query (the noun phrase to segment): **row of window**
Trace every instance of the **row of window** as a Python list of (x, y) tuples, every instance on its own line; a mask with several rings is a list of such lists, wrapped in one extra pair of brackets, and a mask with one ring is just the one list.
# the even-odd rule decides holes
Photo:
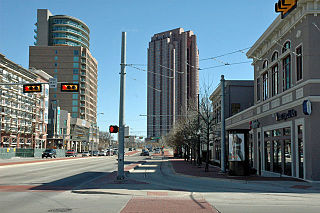
[[(291, 54), (290, 54), (283, 59), (282, 60), (282, 71), (283, 72), (279, 73), (279, 64), (277, 63), (272, 66), (270, 70), (262, 74), (262, 77), (256, 79), (257, 91), (257, 101), (260, 101), (261, 97), (261, 85), (262, 87), (262, 95), (263, 101), (278, 94), (280, 89), (280, 81), (279, 79), (281, 73), (282, 77), (282, 91), (285, 91), (291, 88), (292, 78), (292, 70), (291, 65), (292, 63)], [(302, 46), (299, 46), (294, 53), (296, 57), (296, 81), (302, 80), (303, 69), (302, 68)], [(282, 53), (286, 52), (286, 50), (290, 48), (290, 42), (286, 42), (282, 50)], [(272, 62), (278, 59), (278, 52), (275, 52), (272, 56), (271, 60)], [(263, 69), (268, 68), (268, 62), (266, 59), (263, 63)], [(269, 86), (272, 86), (270, 91)], [(271, 73), (271, 78), (269, 77)], [(269, 81), (270, 78), (271, 84)], [(269, 94), (271, 91), (271, 95)]]

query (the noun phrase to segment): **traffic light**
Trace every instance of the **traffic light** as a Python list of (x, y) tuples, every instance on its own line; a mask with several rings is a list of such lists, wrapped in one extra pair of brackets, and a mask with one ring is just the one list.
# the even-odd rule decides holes
[(118, 133), (119, 131), (119, 127), (115, 125), (111, 125), (109, 128), (109, 132), (112, 133)]
[(61, 92), (78, 92), (79, 90), (79, 84), (77, 83), (70, 84), (72, 83), (68, 83), (64, 84), (61, 84)]
[(27, 85), (23, 85), (23, 93), (28, 93), (41, 92), (42, 90), (42, 85), (40, 84), (25, 84)]
[(297, 5), (297, 1), (299, 0), (279, 0), (278, 3), (275, 4), (275, 11), (277, 12), (281, 12), (281, 17), (282, 19), (287, 15), (294, 9), (295, 9)]

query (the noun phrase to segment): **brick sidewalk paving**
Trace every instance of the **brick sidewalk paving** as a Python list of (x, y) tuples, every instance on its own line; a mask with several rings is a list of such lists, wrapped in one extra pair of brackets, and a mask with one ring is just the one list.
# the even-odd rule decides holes
[(201, 213), (217, 213), (219, 212), (215, 209), (207, 202), (203, 199), (170, 198), (168, 197), (134, 197), (129, 201), (125, 207), (120, 213), (145, 213), (149, 212), (156, 213), (196, 213), (194, 212)]
[(243, 180), (246, 181), (289, 181), (304, 182), (303, 180), (287, 177), (265, 177), (256, 175), (246, 176), (231, 176), (227, 174), (224, 174), (220, 173), (220, 168), (215, 166), (210, 165), (209, 168), (209, 172), (205, 172), (205, 164), (202, 164), (200, 168), (198, 166), (185, 161), (182, 159), (171, 159), (170, 161), (172, 165), (175, 172), (181, 174), (200, 177), (207, 177), (225, 179)]

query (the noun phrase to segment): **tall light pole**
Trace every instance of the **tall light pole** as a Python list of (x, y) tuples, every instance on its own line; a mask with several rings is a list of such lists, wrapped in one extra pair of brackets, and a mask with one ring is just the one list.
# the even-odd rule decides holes
[(124, 135), (125, 125), (124, 121), (125, 101), (125, 80), (126, 52), (126, 32), (122, 32), (122, 36), (121, 55), (121, 63), (120, 84), (120, 96), (119, 117), (119, 125), (118, 142), (119, 140), (118, 149), (118, 171), (117, 178), (118, 180), (122, 180), (125, 178), (124, 173)]
[(226, 154), (225, 150), (226, 146), (225, 135), (225, 82), (224, 75), (221, 75), (221, 172), (226, 172), (226, 158), (225, 154)]
[[(97, 123), (91, 123), (91, 131), (92, 135), (91, 142), (92, 140), (91, 147), (91, 155), (93, 158), (93, 146), (94, 142), (93, 137), (94, 136), (93, 131), (94, 133), (93, 128), (95, 125), (96, 129), (96, 142), (97, 140), (97, 136), (98, 138), (97, 133), (98, 130)], [(104, 115), (104, 113), (98, 113), (97, 116), (98, 118), (98, 115)]]

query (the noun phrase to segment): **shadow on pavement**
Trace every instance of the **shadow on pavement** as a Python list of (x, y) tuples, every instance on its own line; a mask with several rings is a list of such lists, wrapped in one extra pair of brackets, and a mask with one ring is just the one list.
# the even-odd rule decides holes
[[(147, 191), (162, 190), (188, 192), (228, 192), (251, 193), (264, 193), (268, 192), (273, 193), (319, 193), (320, 191), (309, 191), (308, 188), (299, 187), (300, 182), (288, 181), (286, 179), (284, 186), (274, 185), (273, 187), (271, 180), (269, 185), (260, 185), (247, 183), (233, 182), (222, 180), (206, 178), (183, 176), (174, 174), (171, 169), (172, 162), (155, 160), (150, 160), (142, 162), (142, 166), (135, 169), (130, 173), (126, 171), (126, 179), (121, 181), (117, 180), (117, 172), (91, 172), (89, 171), (55, 181), (31, 188), (30, 190), (46, 190), (59, 191), (72, 190), (73, 193), (86, 194), (119, 194), (123, 195), (130, 194), (129, 191), (132, 190), (137, 192), (142, 190)], [(126, 162), (130, 167), (130, 163), (138, 164), (136, 162)], [(197, 168), (200, 173), (201, 168)], [(303, 183), (305, 187), (307, 183)], [(182, 161), (181, 163), (188, 164)]]

